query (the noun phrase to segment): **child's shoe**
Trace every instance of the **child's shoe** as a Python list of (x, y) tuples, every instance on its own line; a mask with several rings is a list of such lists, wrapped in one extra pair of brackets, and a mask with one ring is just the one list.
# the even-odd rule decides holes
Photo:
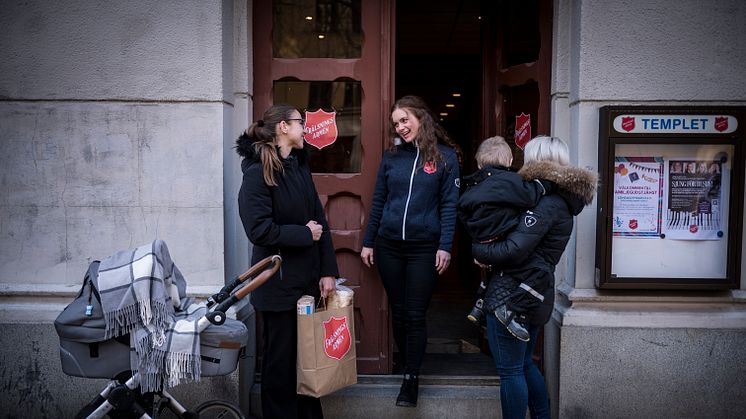
[(505, 304), (503, 304), (495, 309), (494, 313), (497, 318), (507, 329), (513, 336), (522, 341), (527, 342), (530, 340), (530, 335), (526, 328), (521, 325), (517, 322), (515, 320), (516, 313), (511, 310), (509, 310)]
[(483, 319), (484, 315), (482, 307), (483, 307), (483, 299), (479, 298), (476, 302), (467, 316), (468, 320), (476, 325), (480, 325)]

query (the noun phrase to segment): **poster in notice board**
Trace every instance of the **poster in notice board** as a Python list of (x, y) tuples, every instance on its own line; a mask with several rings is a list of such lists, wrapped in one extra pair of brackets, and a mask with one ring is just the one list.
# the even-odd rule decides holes
[(659, 157), (624, 157), (616, 156), (615, 161), (613, 215), (613, 236), (636, 237), (650, 237), (659, 238), (661, 231), (661, 222), (663, 191), (663, 159)]
[(668, 161), (667, 204), (666, 218), (663, 231), (667, 239), (690, 240), (718, 240), (723, 237), (722, 226), (722, 189), (721, 162), (713, 160), (684, 159), (680, 158)]

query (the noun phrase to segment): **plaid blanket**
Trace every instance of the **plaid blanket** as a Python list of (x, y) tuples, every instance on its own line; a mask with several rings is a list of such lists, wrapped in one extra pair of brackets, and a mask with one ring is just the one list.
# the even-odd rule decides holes
[(186, 299), (189, 305), (185, 309), (174, 314), (174, 322), (161, 336), (151, 325), (137, 329), (131, 339), (131, 344), (134, 345), (137, 361), (131, 363), (134, 372), (139, 372), (141, 379), (140, 386), (143, 392), (157, 391), (191, 381), (199, 381), (201, 373), (200, 342), (197, 321), (207, 313), (207, 308), (203, 303), (197, 304), (191, 304), (191, 299)]
[(101, 261), (97, 280), (106, 326), (106, 337), (110, 338), (129, 333), (134, 353), (131, 361), (132, 371), (140, 373), (142, 391), (156, 391), (191, 380), (198, 381), (200, 376), (199, 334), (196, 322), (207, 312), (204, 306), (192, 305), (192, 299), (186, 298), (186, 280), (172, 261), (165, 242), (157, 240), (150, 244), (117, 253)]

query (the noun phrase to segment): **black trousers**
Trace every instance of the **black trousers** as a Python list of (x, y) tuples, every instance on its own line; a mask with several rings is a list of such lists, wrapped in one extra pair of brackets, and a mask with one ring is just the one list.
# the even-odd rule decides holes
[(438, 242), (404, 241), (391, 240), (379, 237), (376, 241), (375, 260), (392, 310), (392, 326), (395, 342), (404, 360), (404, 372), (410, 374), (419, 374), (427, 344), (427, 335), (426, 314), (438, 276), (435, 266), (435, 256), (438, 246)]
[(297, 395), (296, 390), (297, 318), (295, 310), (278, 312), (262, 311), (263, 327), (263, 354), (261, 378), (261, 388), (262, 414), (265, 419), (290, 419), (294, 418), (323, 419), (323, 414), (320, 399), (307, 396)]

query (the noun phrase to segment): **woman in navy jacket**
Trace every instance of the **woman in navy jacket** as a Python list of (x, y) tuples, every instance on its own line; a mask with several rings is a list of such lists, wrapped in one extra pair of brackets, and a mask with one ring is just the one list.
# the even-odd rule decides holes
[(405, 96), (394, 104), (391, 111), (393, 146), (386, 152), (380, 165), (361, 256), (363, 263), (369, 267), (376, 262), (391, 307), (394, 338), (402, 360), (405, 375), (397, 401), (398, 406), (416, 406), (418, 391), (418, 376), (427, 343), (425, 316), (438, 275), (443, 273), (449, 264), (456, 218), (459, 181), (459, 164), (454, 144), (421, 98), (414, 96)]
[(260, 313), (263, 320), (263, 354), (261, 387), (262, 409), (264, 418), (323, 418), (319, 399), (296, 394), (296, 351), (297, 345), (296, 302), (302, 295), (325, 296), (334, 288), (338, 270), (332, 241), (322, 207), (314, 185), (303, 145), (304, 121), (297, 109), (288, 105), (274, 105), (237, 140), (236, 149), (242, 157), (243, 182), (238, 197), (240, 214), (246, 234), (253, 245), (252, 265), (271, 254), (281, 254), (283, 261), (280, 271), (266, 283), (251, 294), (251, 302)]

